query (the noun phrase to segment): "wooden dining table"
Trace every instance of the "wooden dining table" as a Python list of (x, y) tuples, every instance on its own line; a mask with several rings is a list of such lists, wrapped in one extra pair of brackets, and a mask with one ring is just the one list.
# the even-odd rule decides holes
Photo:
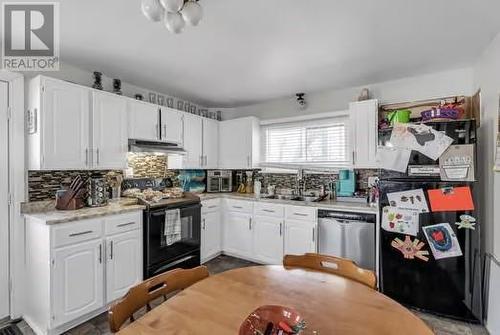
[(376, 334), (385, 335), (396, 334), (429, 335), (433, 333), (424, 322), (403, 306), (386, 296), (362, 284), (336, 275), (296, 268), (286, 268), (282, 266), (254, 266), (227, 271), (207, 278), (180, 292), (145, 315), (120, 330), (118, 335), (200, 335), (204, 334), (227, 335), (238, 335), (239, 329), (246, 317), (259, 307), (265, 305), (280, 305), (295, 309), (307, 323), (306, 334), (330, 335), (341, 334)]

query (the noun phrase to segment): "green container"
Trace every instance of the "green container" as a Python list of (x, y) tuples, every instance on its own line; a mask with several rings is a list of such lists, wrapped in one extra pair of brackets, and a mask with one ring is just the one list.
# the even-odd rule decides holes
[(388, 120), (392, 127), (395, 123), (406, 123), (410, 122), (411, 111), (407, 109), (403, 109), (401, 110), (396, 110), (388, 114)]

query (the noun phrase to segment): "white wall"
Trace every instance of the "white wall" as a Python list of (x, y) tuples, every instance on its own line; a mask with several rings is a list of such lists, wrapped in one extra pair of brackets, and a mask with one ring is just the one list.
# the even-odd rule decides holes
[(349, 102), (356, 101), (362, 88), (369, 88), (371, 96), (383, 103), (403, 102), (458, 95), (471, 95), (473, 91), (473, 68), (464, 68), (419, 76), (343, 89), (306, 94), (306, 99), (309, 107), (304, 111), (298, 109), (293, 93), (290, 98), (279, 99), (259, 104), (234, 108), (221, 109), (225, 120), (244, 116), (255, 116), (261, 119), (270, 119), (301, 115), (343, 110), (347, 110)]
[[(27, 81), (33, 77), (40, 74), (72, 82), (78, 84), (91, 87), (94, 81), (93, 76), (93, 72), (76, 67), (66, 63), (61, 63), (60, 67), (60, 71), (46, 72), (31, 72), (27, 71), (23, 73)], [(134, 84), (122, 81), (122, 91), (125, 96), (132, 97), (136, 94), (142, 94), (146, 102), (148, 99), (148, 93), (151, 92), (158, 94), (158, 92), (134, 85)], [(112, 79), (103, 74), (103, 87), (105, 91), (112, 91)], [(197, 106), (197, 108), (205, 108), (193, 101), (188, 101), (188, 102)], [(169, 96), (167, 92), (159, 92), (166, 97)], [(174, 99), (182, 99), (182, 97), (177, 97)], [(174, 108), (178, 105), (175, 101)]]
[[(478, 61), (474, 70), (476, 88), (481, 88), (481, 116), (482, 120), (479, 137), (481, 145), (478, 150), (480, 165), (479, 177), (484, 187), (480, 201), (484, 234), (486, 238), (486, 251), (493, 254), (496, 259), (500, 261), (500, 209), (498, 205), (500, 200), (500, 174), (492, 171), (494, 160), (494, 151), (498, 124), (500, 91), (500, 33), (488, 47)], [(500, 334), (500, 267), (491, 261), (491, 267), (488, 321), (487, 320), (488, 329), (492, 335)]]

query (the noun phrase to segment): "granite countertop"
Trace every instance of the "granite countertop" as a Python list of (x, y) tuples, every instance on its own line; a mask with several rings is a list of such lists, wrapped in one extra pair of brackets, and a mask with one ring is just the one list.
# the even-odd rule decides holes
[(224, 198), (244, 200), (273, 203), (289, 205), (304, 206), (315, 207), (319, 209), (328, 209), (345, 211), (365, 213), (378, 214), (378, 207), (372, 207), (367, 204), (358, 203), (340, 202), (332, 200), (324, 200), (320, 202), (310, 202), (290, 200), (269, 199), (256, 197), (255, 194), (245, 194), (232, 192), (234, 193), (204, 193), (198, 195), (202, 201), (205, 200), (220, 198)]
[(137, 203), (137, 199), (126, 198), (122, 198), (118, 200), (110, 200), (107, 206), (93, 208), (87, 207), (77, 210), (70, 210), (68, 211), (55, 209), (55, 201), (49, 201), (29, 202), (21, 204), (21, 213), (25, 216), (43, 221), (47, 224), (56, 224), (88, 219), (110, 215), (119, 214), (136, 211), (142, 211), (146, 207)]

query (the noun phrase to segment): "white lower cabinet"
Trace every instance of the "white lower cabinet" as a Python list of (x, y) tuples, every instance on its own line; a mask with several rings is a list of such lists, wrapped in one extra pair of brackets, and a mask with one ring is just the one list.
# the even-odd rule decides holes
[(202, 264), (209, 260), (220, 254), (221, 250), (221, 219), (220, 210), (215, 210), (217, 211), (212, 211), (202, 214), (201, 238), (201, 258)]
[(30, 216), (26, 216), (26, 279), (26, 308), (24, 317), (37, 335), (60, 334), (105, 310), (109, 303), (123, 296), (129, 288), (142, 280), (142, 211), (108, 216), (101, 218), (49, 225), (43, 220)]
[(253, 258), (267, 264), (281, 264), (283, 257), (283, 219), (270, 217), (257, 216), (254, 220), (253, 235)]
[(311, 252), (316, 252), (317, 248), (317, 226), (316, 222), (309, 222), (289, 219), (285, 221), (284, 251), (285, 254), (298, 255)]
[(142, 280), (142, 236), (139, 229), (109, 237), (106, 240), (107, 257), (106, 274), (106, 302), (109, 303), (124, 296), (130, 287), (138, 283)]
[(54, 303), (53, 310), (53, 315), (54, 327), (73, 320), (81, 316), (98, 309), (104, 306), (103, 274), (103, 245), (101, 240), (95, 240), (55, 250), (54, 254), (53, 269), (53, 299)]
[(224, 246), (223, 244), (224, 251), (236, 256), (252, 258), (253, 254), (252, 249), (253, 243), (252, 239), (253, 235), (252, 226), (252, 215), (247, 213), (235, 212), (228, 212), (225, 214), (224, 227)]

